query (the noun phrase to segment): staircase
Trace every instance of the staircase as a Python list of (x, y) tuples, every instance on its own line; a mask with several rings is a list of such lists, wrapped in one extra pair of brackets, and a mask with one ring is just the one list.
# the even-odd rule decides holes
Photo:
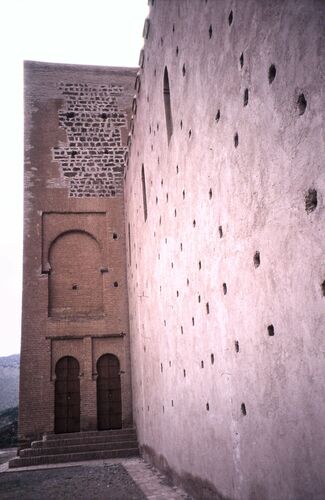
[(136, 456), (139, 454), (137, 439), (135, 429), (129, 428), (124, 429), (103, 431), (92, 431), (75, 433), (57, 434), (43, 436), (43, 440), (32, 442), (31, 448), (20, 450), (19, 455), (9, 461), (9, 468), (32, 466), (47, 464), (51, 464), (93, 460), (98, 459), (121, 458)]

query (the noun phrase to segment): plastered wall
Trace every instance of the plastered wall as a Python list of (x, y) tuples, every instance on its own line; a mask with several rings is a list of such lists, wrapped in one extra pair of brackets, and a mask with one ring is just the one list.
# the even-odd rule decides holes
[(127, 255), (134, 415), (142, 452), (198, 498), (303, 500), (324, 498), (324, 476), (324, 319), (325, 294), (324, 237), (324, 2), (307, 0), (269, 1), (154, 0), (144, 27), (144, 49), (140, 55), (125, 184)]

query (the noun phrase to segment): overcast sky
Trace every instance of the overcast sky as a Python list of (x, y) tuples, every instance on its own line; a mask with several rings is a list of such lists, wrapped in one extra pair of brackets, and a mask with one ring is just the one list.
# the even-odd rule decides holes
[(1, 175), (0, 180), (0, 218), (1, 222), (0, 245), (0, 356), (18, 353), (20, 348), (21, 293), (22, 269), (23, 199), (23, 60), (33, 60), (50, 62), (115, 66), (137, 66), (139, 53), (143, 43), (142, 34), (143, 23), (148, 11), (147, 0), (53, 0), (1, 0), (0, 5), (0, 30), (1, 64), (0, 93), (1, 97), (0, 118)]

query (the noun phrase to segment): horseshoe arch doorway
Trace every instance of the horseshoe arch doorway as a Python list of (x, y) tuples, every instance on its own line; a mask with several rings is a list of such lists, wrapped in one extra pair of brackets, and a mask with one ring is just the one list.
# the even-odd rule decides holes
[(120, 429), (122, 425), (121, 392), (120, 365), (118, 358), (114, 355), (110, 354), (104, 354), (97, 360), (97, 416), (98, 430), (115, 429)]
[(80, 432), (80, 391), (79, 368), (79, 362), (73, 357), (67, 356), (60, 359), (56, 364), (55, 372), (56, 376), (55, 385), (55, 433), (61, 433)]

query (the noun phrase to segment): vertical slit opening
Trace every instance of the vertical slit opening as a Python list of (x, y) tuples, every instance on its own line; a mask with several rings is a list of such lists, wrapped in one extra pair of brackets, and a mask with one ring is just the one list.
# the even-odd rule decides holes
[(128, 223), (128, 237), (129, 253), (129, 264), (131, 267), (131, 240), (130, 227), (130, 223)]
[(168, 72), (167, 68), (166, 66), (164, 71), (163, 86), (164, 104), (165, 110), (166, 124), (168, 143), (169, 144), (173, 131), (172, 118), (171, 108), (170, 91)]
[(143, 199), (144, 217), (145, 223), (147, 219), (147, 203), (146, 188), (145, 173), (144, 168), (144, 164), (142, 164), (141, 175), (142, 185)]

